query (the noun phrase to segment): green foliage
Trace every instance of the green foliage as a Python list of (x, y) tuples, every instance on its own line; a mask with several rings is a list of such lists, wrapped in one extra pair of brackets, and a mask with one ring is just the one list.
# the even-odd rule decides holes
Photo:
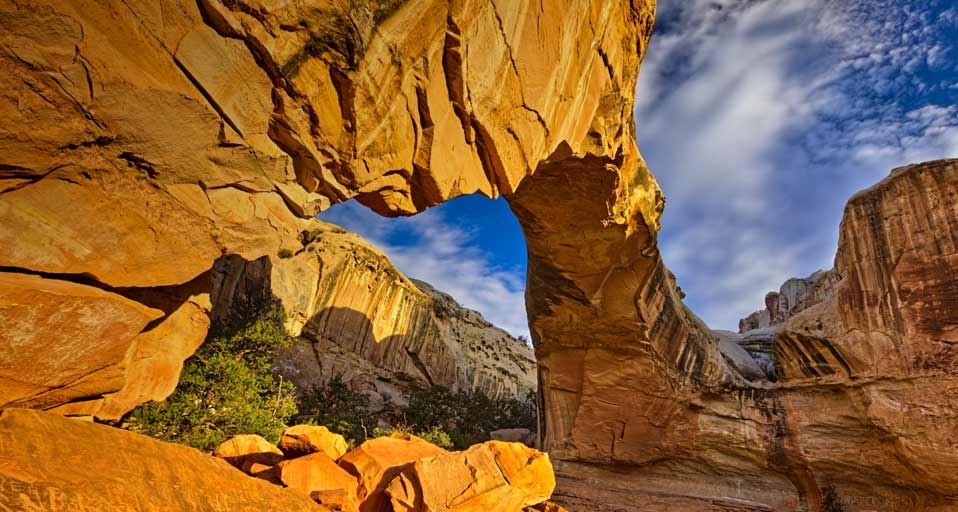
[(431, 388), (412, 392), (404, 414), (406, 421), (415, 431), (427, 432), (437, 427), (447, 433), (454, 446), (460, 449), (489, 439), (489, 433), (502, 428), (527, 428), (534, 431), (536, 427), (535, 405), (530, 394), (525, 400), (510, 399), (494, 400), (481, 393), (462, 392), (454, 393), (445, 387), (435, 386)]
[(341, 376), (335, 376), (326, 388), (317, 388), (302, 397), (299, 407), (301, 413), (296, 419), (301, 422), (305, 421), (325, 426), (330, 430), (345, 437), (350, 446), (354, 446), (368, 437), (366, 428), (367, 424), (375, 424), (368, 411), (369, 407), (368, 397), (364, 394), (350, 390), (346, 384), (342, 382)]
[(282, 259), (286, 259), (290, 258), (294, 256), (294, 252), (291, 250), (287, 248), (283, 248), (278, 251), (278, 257)]
[(418, 432), (406, 425), (402, 425), (392, 428), (383, 428), (377, 427), (373, 428), (370, 438), (385, 437), (397, 432), (407, 433), (421, 438), (428, 442), (445, 449), (453, 449), (455, 446), (450, 435), (441, 427), (437, 426), (425, 431)]
[(277, 348), (289, 345), (291, 341), (283, 327), (285, 316), (281, 308), (273, 307), (261, 314), (243, 318), (228, 325), (214, 325), (205, 343), (185, 363), (176, 391), (163, 402), (152, 402), (139, 406), (126, 417), (123, 426), (128, 429), (160, 439), (189, 445), (204, 450), (209, 450), (229, 437), (238, 434), (259, 434), (273, 442), (277, 441), (288, 420), (296, 411), (293, 385), (271, 374), (272, 357)]
[(461, 449), (489, 439), (489, 433), (502, 428), (536, 428), (536, 414), (534, 398), (531, 393), (523, 400), (512, 399), (494, 400), (480, 393), (452, 392), (447, 388), (439, 386), (413, 391), (408, 395), (408, 405), (398, 413), (399, 426), (385, 429), (376, 426), (376, 418), (368, 412), (369, 404), (366, 395), (350, 390), (340, 377), (335, 377), (326, 388), (318, 388), (303, 396), (299, 405), (300, 413), (296, 421), (322, 425), (344, 436), (352, 447), (370, 438), (386, 436), (396, 432), (403, 432), (415, 435), (441, 447)]

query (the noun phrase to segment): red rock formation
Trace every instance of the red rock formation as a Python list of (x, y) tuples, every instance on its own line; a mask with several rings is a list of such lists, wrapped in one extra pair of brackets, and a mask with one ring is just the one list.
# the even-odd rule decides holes
[[(789, 318), (774, 342), (779, 383), (747, 381), (720, 350), (715, 336), (688, 311), (655, 246), (663, 197), (633, 143), (632, 109), (635, 78), (652, 26), (652, 1), (505, 2), (494, 0), (325, 3), (302, 0), (106, 2), (20, 0), (0, 5), (0, 261), (4, 307), (15, 319), (38, 318), (0, 332), (0, 388), (6, 401), (79, 413), (98, 412), (112, 392), (134, 402), (169, 386), (139, 381), (170, 372), (141, 366), (132, 372), (136, 340), (170, 323), (186, 302), (203, 309), (214, 259), (226, 253), (252, 259), (304, 248), (313, 212), (352, 196), (384, 215), (409, 214), (465, 193), (505, 194), (522, 225), (529, 247), (528, 308), (539, 363), (542, 446), (559, 460), (561, 500), (595, 508), (711, 510), (820, 510), (834, 495), (854, 509), (952, 510), (957, 493), (952, 396), (955, 364), (955, 162), (940, 162), (904, 169), (851, 201), (843, 227), (834, 295), (797, 313), (788, 299)], [(56, 334), (63, 319), (51, 313), (63, 304), (93, 314), (70, 322), (75, 337), (35, 335), (33, 329)], [(187, 341), (205, 329), (203, 322), (191, 321), (167, 332)], [(36, 354), (48, 354), (33, 382), (19, 371)], [(338, 314), (318, 318), (328, 326), (346, 321)], [(74, 339), (99, 339), (103, 344), (78, 346)]]
[[(634, 78), (652, 26), (652, 0), (612, 3), (587, 0), (568, 2), (431, 1), (345, 4), (314, 2), (175, 0), (160, 8), (155, 2), (136, 0), (92, 4), (83, 1), (17, 0), (0, 6), (0, 202), (0, 267), (67, 281), (83, 275), (83, 284), (136, 299), (130, 290), (150, 287), (168, 294), (188, 283), (199, 283), (201, 296), (211, 289), (206, 274), (221, 254), (235, 254), (250, 260), (286, 249), (295, 253), (303, 247), (298, 238), (316, 211), (353, 196), (383, 214), (408, 214), (465, 193), (510, 194), (551, 155), (638, 160), (630, 130)], [(141, 398), (163, 398), (171, 361), (155, 358), (156, 366), (140, 367), (138, 376), (85, 387), (81, 398), (71, 395), (51, 401), (50, 406), (84, 400), (67, 408), (71, 414), (99, 413), (103, 396), (132, 381), (128, 398), (109, 407), (111, 418)], [(19, 345), (13, 359), (44, 348), (39, 340), (29, 348)], [(164, 300), (163, 320), (179, 309), (173, 300)], [(203, 338), (199, 323), (183, 338)], [(12, 351), (13, 337), (4, 337), (0, 349)], [(113, 344), (132, 345), (136, 331)], [(100, 368), (90, 365), (77, 369), (82, 376)], [(96, 334), (77, 327), (78, 339)], [(0, 375), (7, 382), (19, 377), (6, 371)]]
[(201, 453), (189, 447), (160, 442), (141, 435), (106, 426), (70, 419), (44, 412), (19, 409), (0, 410), (0, 508), (7, 510), (38, 511), (75, 510), (81, 512), (127, 509), (148, 511), (173, 510), (203, 510), (216, 511), (257, 510), (324, 511), (328, 510), (293, 492), (245, 475), (224, 461)]

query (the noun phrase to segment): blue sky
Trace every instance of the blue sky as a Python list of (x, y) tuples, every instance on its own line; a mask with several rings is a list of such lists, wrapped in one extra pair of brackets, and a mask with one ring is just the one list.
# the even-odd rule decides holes
[[(952, 1), (899, 2), (863, 0), (660, 0), (655, 33), (637, 84), (636, 120), (638, 145), (668, 197), (659, 241), (665, 260), (687, 295), (686, 302), (714, 328), (736, 329), (738, 319), (763, 305), (764, 294), (792, 276), (803, 276), (832, 265), (842, 210), (849, 195), (885, 177), (892, 167), (958, 155), (958, 6)], [(320, 217), (364, 235), (384, 250), (406, 274), (426, 280), (515, 334), (526, 335), (523, 294), (525, 250), (520, 229), (503, 201), (467, 196), (408, 219), (382, 219), (352, 202), (332, 208)]]

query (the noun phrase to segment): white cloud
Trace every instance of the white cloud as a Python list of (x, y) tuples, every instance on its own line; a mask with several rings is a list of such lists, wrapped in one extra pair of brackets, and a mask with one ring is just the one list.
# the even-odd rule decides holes
[(319, 218), (358, 233), (386, 254), (397, 268), (409, 277), (421, 280), (454, 297), (461, 305), (480, 312), (490, 322), (515, 336), (529, 337), (524, 297), (524, 276), (511, 269), (500, 268), (493, 261), (493, 257), (475, 245), (473, 233), (444, 216), (440, 210), (434, 208), (412, 217), (391, 219), (379, 217), (353, 200), (323, 213)]
[(871, 0), (832, 2), (824, 0), (660, 0), (658, 27), (638, 80), (636, 117), (639, 146), (668, 197), (660, 242), (666, 261), (688, 295), (689, 304), (713, 327), (734, 328), (738, 318), (763, 305), (763, 296), (792, 275), (806, 275), (819, 268), (831, 266), (843, 204), (851, 194), (883, 177), (890, 169), (903, 164), (958, 155), (958, 112), (954, 107), (929, 104), (927, 98), (949, 88), (939, 79), (928, 81), (924, 72), (954, 69), (955, 40), (942, 41), (942, 26), (956, 16)]

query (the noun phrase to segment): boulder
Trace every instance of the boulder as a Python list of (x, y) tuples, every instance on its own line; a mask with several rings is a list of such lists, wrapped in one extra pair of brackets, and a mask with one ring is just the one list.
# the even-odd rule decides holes
[(330, 432), (325, 426), (303, 425), (297, 425), (288, 428), (282, 432), (278, 445), (279, 449), (285, 454), (286, 458), (293, 458), (317, 452), (324, 452), (331, 460), (337, 460), (347, 452), (348, 446), (343, 436)]
[(249, 463), (255, 462), (269, 466), (279, 463), (283, 458), (283, 452), (264, 438), (258, 435), (236, 435), (217, 446), (213, 452), (214, 456), (225, 460), (235, 467), (242, 469)]
[(311, 454), (281, 462), (278, 466), (282, 483), (288, 487), (302, 493), (307, 496), (316, 496), (325, 501), (334, 501), (346, 512), (354, 512), (358, 510), (357, 489), (358, 483), (357, 478), (338, 466), (332, 459), (322, 452), (311, 453)]
[(548, 455), (518, 443), (490, 441), (461, 452), (452, 452), (421, 459), (405, 469), (387, 487), (385, 491), (395, 512), (412, 512), (453, 510), (461, 512), (511, 512), (546, 501), (551, 495), (556, 485), (555, 477)]
[(363, 512), (378, 512), (386, 509), (389, 505), (389, 498), (383, 494), (388, 483), (412, 463), (422, 458), (436, 456), (446, 453), (444, 449), (435, 446), (417, 437), (400, 433), (395, 433), (390, 436), (368, 440), (346, 454), (339, 461), (340, 466), (359, 479), (358, 497), (362, 501), (359, 509)]
[(52, 413), (22, 409), (0, 410), (0, 509), (24, 511), (94, 511), (117, 510), (161, 511), (205, 511), (224, 512), (248, 510), (321, 511), (329, 510), (294, 492), (245, 475), (224, 461), (185, 446), (161, 442), (142, 435), (103, 425), (69, 419)]

